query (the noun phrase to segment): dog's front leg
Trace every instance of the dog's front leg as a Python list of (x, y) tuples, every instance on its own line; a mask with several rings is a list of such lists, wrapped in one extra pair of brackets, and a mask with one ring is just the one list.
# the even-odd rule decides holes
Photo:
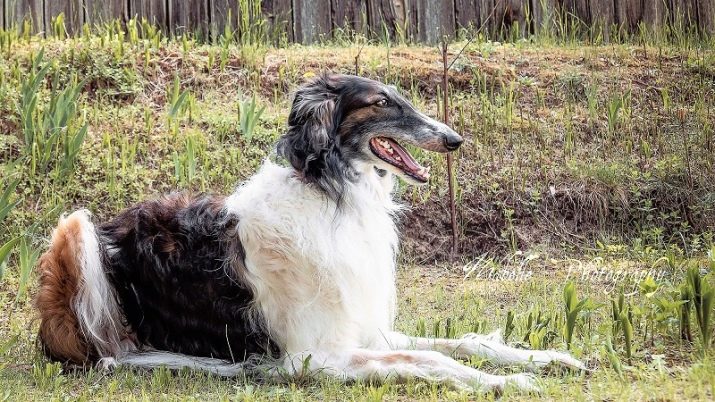
[(433, 351), (397, 350), (393, 351), (364, 349), (353, 349), (339, 352), (307, 352), (286, 356), (283, 367), (290, 376), (313, 375), (326, 375), (346, 381), (355, 380), (373, 380), (382, 381), (392, 379), (400, 381), (418, 379), (446, 384), (458, 389), (486, 391), (503, 389), (508, 383), (527, 391), (537, 391), (533, 376), (525, 374), (519, 374), (504, 376), (492, 375), (464, 365), (446, 355)]
[(573, 369), (586, 370), (582, 362), (576, 359), (567, 353), (550, 350), (537, 350), (519, 349), (506, 345), (498, 332), (487, 335), (481, 335), (470, 333), (459, 339), (437, 339), (411, 337), (395, 332), (391, 332), (386, 337), (386, 341), (391, 349), (433, 350), (446, 355), (462, 359), (467, 359), (471, 356), (476, 356), (487, 359), (492, 363), (498, 365), (523, 365), (530, 369), (536, 369), (552, 363), (557, 363)]

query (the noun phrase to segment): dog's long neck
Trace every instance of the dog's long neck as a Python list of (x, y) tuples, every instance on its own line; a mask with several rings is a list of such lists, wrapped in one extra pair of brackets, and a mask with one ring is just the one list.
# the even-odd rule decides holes
[[(239, 219), (238, 234), (246, 254), (244, 277), (255, 293), (256, 311), (262, 315), (277, 343), (287, 352), (299, 352), (320, 346), (326, 348), (338, 346), (325, 344), (339, 340), (339, 344), (353, 346), (373, 344), (381, 340), (380, 334), (391, 330), (395, 311), (395, 254), (398, 242), (394, 217), (399, 207), (391, 198), (393, 180), (389, 175), (379, 176), (372, 166), (363, 166), (358, 180), (345, 184), (342, 205), (335, 204), (317, 187), (299, 180), (293, 170), (267, 162), (258, 173), (226, 200), (226, 210)], [(329, 339), (323, 339), (322, 334), (337, 334)]]

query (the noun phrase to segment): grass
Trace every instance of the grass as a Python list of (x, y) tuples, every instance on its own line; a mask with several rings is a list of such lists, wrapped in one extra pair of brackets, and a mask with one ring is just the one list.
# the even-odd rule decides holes
[[(540, 377), (547, 398), (572, 400), (597, 399), (712, 399), (715, 395), (711, 320), (715, 261), (715, 157), (713, 135), (715, 96), (715, 56), (711, 44), (681, 32), (669, 33), (673, 42), (649, 34), (634, 45), (590, 40), (587, 46), (563, 26), (564, 34), (500, 43), (480, 39), (450, 45), (451, 58), (466, 44), (450, 75), (453, 126), (468, 139), (455, 158), (460, 242), (458, 254), (451, 260), (445, 162), (442, 156), (416, 150), (415, 155), (432, 166), (432, 183), (425, 187), (398, 186), (397, 195), (413, 209), (402, 218), (404, 238), (399, 264), (400, 316), (396, 327), (410, 335), (453, 336), (502, 329), (510, 342), (533, 348), (568, 349), (595, 370), (590, 374), (553, 371)], [(407, 44), (404, 39), (375, 41), (348, 37), (312, 46), (267, 47), (267, 27), (245, 20), (239, 36), (228, 27), (215, 44), (205, 44), (186, 33), (170, 40), (150, 25), (139, 21), (84, 29), (78, 38), (67, 38), (60, 21), (54, 21), (53, 36), (44, 40), (22, 32), (0, 30), (0, 317), (0, 400), (52, 399), (285, 400), (325, 399), (356, 400), (471, 400), (473, 396), (421, 382), (341, 384), (326, 378), (301, 378), (279, 384), (258, 383), (252, 379), (217, 379), (198, 372), (158, 370), (152, 372), (77, 370), (46, 362), (35, 344), (36, 322), (31, 300), (37, 282), (33, 266), (61, 212), (88, 207), (100, 221), (133, 203), (174, 189), (227, 193), (258, 168), (285, 127), (292, 88), (323, 71), (355, 72), (395, 85), (429, 115), (438, 116), (442, 100), (440, 55), (438, 49)], [(514, 373), (518, 368), (496, 368), (475, 359), (467, 363), (492, 372)], [(527, 400), (532, 397), (507, 390), (506, 398)]]

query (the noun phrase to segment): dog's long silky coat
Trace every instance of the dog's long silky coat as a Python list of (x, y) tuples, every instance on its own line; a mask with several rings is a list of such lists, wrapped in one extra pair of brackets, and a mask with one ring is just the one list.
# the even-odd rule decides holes
[(289, 129), (277, 144), (277, 154), (286, 166), (266, 161), (260, 171), (228, 197), (175, 194), (135, 205), (108, 222), (94, 226), (85, 210), (60, 219), (48, 251), (39, 259), (40, 286), (36, 301), (41, 317), (39, 338), (48, 357), (73, 364), (187, 367), (206, 370), (221, 375), (234, 375), (266, 366), (264, 373), (298, 374), (306, 370), (347, 379), (417, 378), (484, 390), (511, 384), (533, 390), (533, 377), (528, 375), (496, 376), (479, 371), (454, 360), (475, 355), (490, 358), (495, 364), (522, 364), (536, 368), (555, 361), (576, 369), (584, 366), (564, 352), (519, 350), (505, 345), (497, 336), (466, 335), (461, 339), (428, 339), (408, 337), (392, 330), (396, 314), (395, 258), (399, 239), (394, 220), (400, 206), (391, 199), (394, 175), (416, 185), (428, 181), (429, 175), (400, 144), (405, 144), (440, 153), (457, 149), (463, 140), (451, 129), (419, 112), (392, 87), (354, 76), (332, 75), (318, 78), (297, 90), (289, 118)]

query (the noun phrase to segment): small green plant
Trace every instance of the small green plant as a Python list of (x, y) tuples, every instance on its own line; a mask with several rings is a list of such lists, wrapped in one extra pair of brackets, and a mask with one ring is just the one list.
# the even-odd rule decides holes
[[(0, 188), (5, 188), (0, 195), (0, 223), (5, 219), (12, 209), (16, 207), (21, 201), (20, 199), (16, 200), (13, 199), (13, 195), (17, 186), (20, 182), (20, 177), (8, 183), (4, 179), (0, 179)], [(0, 234), (2, 233), (2, 229), (0, 229)]]
[(188, 187), (197, 179), (197, 169), (201, 154), (203, 153), (201, 137), (199, 133), (189, 133), (185, 139), (185, 146), (183, 152), (174, 152), (173, 158), (174, 166), (174, 174), (177, 184), (183, 187)]
[(532, 349), (543, 349), (548, 342), (556, 335), (549, 331), (548, 327), (552, 317), (546, 315), (539, 309), (534, 311), (530, 311), (527, 318), (525, 334), (523, 338), (523, 342), (528, 343)]
[(56, 39), (65, 39), (66, 37), (65, 17), (64, 13), (61, 13), (55, 17), (54, 16), (51, 20), (52, 33)]
[(701, 276), (698, 264), (693, 264), (687, 269), (686, 276), (687, 285), (690, 289), (690, 294), (692, 298), (691, 303), (695, 312), (696, 320), (699, 330), (702, 348), (705, 354), (711, 345), (711, 338), (713, 331), (711, 324), (712, 313), (715, 299), (715, 288), (709, 283), (707, 279)]
[(176, 137), (178, 130), (178, 121), (179, 119), (187, 109), (188, 106), (187, 99), (190, 95), (188, 90), (181, 91), (180, 86), (180, 81), (178, 75), (175, 75), (172, 84), (167, 92), (167, 97), (169, 109), (167, 114), (168, 126), (173, 137)]
[(23, 237), (16, 237), (3, 244), (0, 247), (0, 283), (2, 282), (7, 265), (7, 259), (15, 246)]
[(620, 375), (624, 374), (621, 361), (614, 349), (612, 343), (611, 336), (607, 336), (604, 351), (614, 371)]
[(623, 106), (623, 98), (619, 95), (612, 95), (607, 104), (607, 111), (608, 129), (609, 135), (613, 136), (619, 123), (619, 115), (621, 110)]
[(43, 390), (50, 390), (58, 387), (63, 384), (65, 379), (62, 375), (62, 366), (60, 362), (54, 362), (52, 363), (34, 363), (32, 370), (32, 377), (37, 387)]
[(151, 384), (153, 388), (160, 389), (166, 389), (170, 386), (172, 381), (173, 375), (170, 369), (164, 366), (162, 366), (153, 370), (151, 377)]
[(623, 333), (624, 342), (624, 346), (627, 358), (630, 360), (632, 356), (633, 324), (631, 309), (629, 304), (625, 302), (625, 296), (621, 288), (618, 298), (611, 300), (612, 310), (612, 328), (613, 336), (616, 337), (620, 331)]
[(239, 102), (238, 113), (239, 127), (239, 131), (241, 135), (245, 140), (250, 142), (253, 137), (255, 128), (259, 120), (265, 109), (265, 105), (258, 107), (258, 106), (255, 94), (250, 100), (244, 100)]
[(507, 314), (505, 326), (503, 336), (504, 341), (508, 341), (509, 338), (511, 334), (512, 334), (515, 327), (514, 322), (514, 315), (513, 311), (509, 310)]
[(40, 250), (32, 248), (27, 239), (20, 242), (19, 253), (19, 264), (20, 274), (18, 290), (15, 301), (16, 303), (24, 299), (30, 280), (30, 276), (39, 256)]
[(22, 122), (25, 155), (30, 159), (31, 175), (38, 173), (47, 173), (54, 168), (57, 177), (63, 177), (72, 170), (87, 133), (87, 124), (82, 122), (78, 115), (78, 100), (81, 90), (84, 86), (84, 81), (79, 82), (75, 76), (71, 77), (69, 84), (62, 89), (57, 89), (61, 86), (57, 73), (55, 76), (53, 88), (50, 94), (49, 103), (43, 108), (38, 106), (40, 87), (51, 65), (43, 62), (43, 50), (33, 59), (30, 75), (21, 88), (20, 114)]
[(565, 319), (566, 321), (563, 329), (563, 334), (567, 344), (567, 348), (570, 349), (575, 328), (578, 322), (579, 315), (583, 310), (587, 308), (590, 302), (588, 298), (578, 300), (576, 288), (573, 282), (568, 282), (563, 291)]
[(367, 396), (366, 400), (372, 402), (379, 402), (384, 400), (386, 393), (389, 389), (389, 384), (383, 384), (377, 387), (370, 386), (367, 390)]

